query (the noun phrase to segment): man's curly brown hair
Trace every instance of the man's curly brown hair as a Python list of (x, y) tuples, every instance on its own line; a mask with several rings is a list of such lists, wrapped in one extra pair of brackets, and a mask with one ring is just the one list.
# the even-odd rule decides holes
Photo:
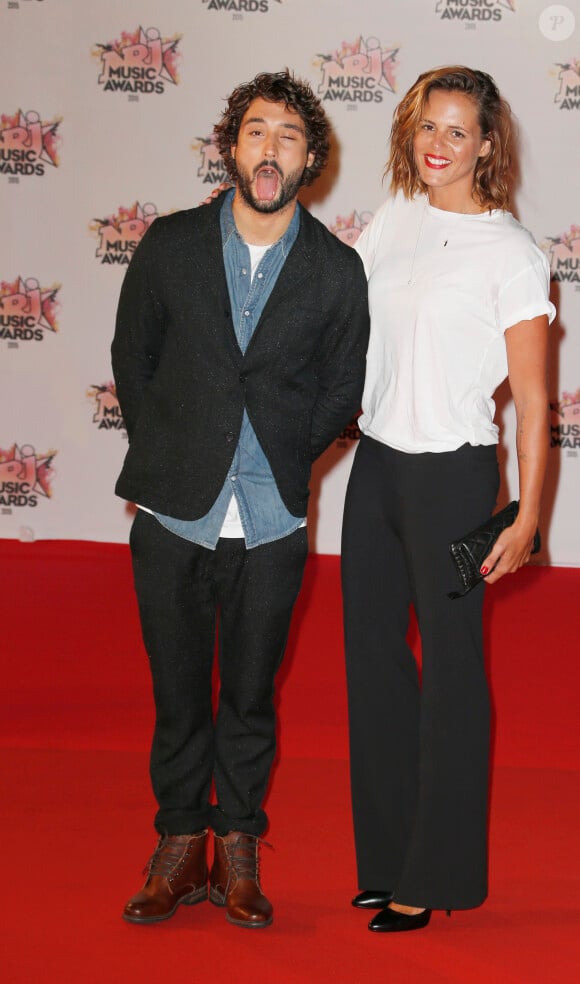
[(237, 177), (237, 168), (231, 153), (231, 147), (236, 144), (242, 119), (252, 101), (258, 98), (275, 103), (284, 103), (287, 109), (293, 110), (300, 116), (305, 127), (308, 151), (314, 154), (313, 164), (305, 168), (302, 184), (309, 185), (317, 178), (328, 161), (330, 124), (320, 101), (314, 94), (310, 84), (297, 78), (288, 69), (278, 73), (260, 73), (251, 82), (238, 86), (231, 94), (220, 121), (214, 128), (215, 139), (229, 176), (234, 182)]

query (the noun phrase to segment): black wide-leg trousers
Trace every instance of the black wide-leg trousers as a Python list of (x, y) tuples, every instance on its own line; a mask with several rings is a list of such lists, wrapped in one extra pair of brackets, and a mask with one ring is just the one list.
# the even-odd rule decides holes
[[(210, 825), (220, 837), (232, 830), (260, 836), (268, 824), (262, 805), (275, 752), (274, 680), (285, 650), (294, 604), (299, 591), (308, 549), (305, 528), (279, 540), (247, 550), (243, 539), (220, 539), (214, 552), (169, 532), (153, 516), (140, 510), (135, 517), (130, 537), (134, 577), (144, 643), (150, 660), (156, 715), (150, 762), (153, 790), (159, 806), (154, 825), (160, 833), (176, 834), (195, 833)], [(216, 718), (212, 714), (212, 679), (217, 627), (220, 685)], [(217, 805), (209, 806), (212, 778), (215, 782)]]
[[(350, 732), (352, 796), (359, 888), (394, 890), (396, 902), (412, 906), (448, 909), (470, 908), (481, 904), (487, 893), (487, 831), (489, 735), (489, 699), (483, 659), (482, 624), (483, 584), (459, 600), (449, 600), (447, 593), (460, 587), (449, 552), (449, 543), (479, 525), (492, 513), (498, 490), (497, 448), (465, 445), (453, 452), (416, 454), (402, 453), (364, 436), (356, 452), (346, 498), (343, 529), (342, 562)], [(414, 606), (422, 641), (422, 681), (406, 639), (410, 603)]]

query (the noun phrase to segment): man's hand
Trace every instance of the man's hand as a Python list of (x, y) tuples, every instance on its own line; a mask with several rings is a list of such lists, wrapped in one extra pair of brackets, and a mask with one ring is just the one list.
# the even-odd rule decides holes
[(227, 182), (223, 182), (217, 187), (213, 189), (209, 196), (199, 203), (199, 205), (208, 205), (221, 194), (225, 191), (232, 187), (231, 183)]

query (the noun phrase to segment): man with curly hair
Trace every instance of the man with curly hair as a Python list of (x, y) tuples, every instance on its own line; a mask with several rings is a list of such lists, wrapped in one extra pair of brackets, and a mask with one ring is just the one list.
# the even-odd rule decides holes
[[(123, 915), (130, 922), (147, 924), (171, 917), (181, 903), (192, 905), (207, 898), (226, 909), (227, 921), (243, 927), (266, 927), (272, 922), (272, 906), (261, 890), (258, 869), (260, 839), (268, 824), (263, 804), (275, 751), (274, 677), (281, 663), (307, 554), (306, 513), (311, 464), (337, 436), (360, 406), (369, 326), (366, 279), (359, 256), (335, 238), (297, 202), (298, 190), (316, 178), (328, 160), (329, 121), (310, 87), (287, 72), (262, 74), (233, 92), (214, 134), (235, 187), (209, 205), (156, 219), (136, 249), (122, 286), (112, 351), (117, 391), (130, 442), (116, 492), (139, 505), (129, 539), (143, 636), (151, 667), (156, 713), (150, 768), (158, 809), (154, 823), (160, 839), (148, 865), (145, 886), (127, 902)], [(220, 685), (215, 716), (212, 712), (212, 671), (217, 627)], [(213, 864), (209, 875), (206, 852), (212, 831)]]

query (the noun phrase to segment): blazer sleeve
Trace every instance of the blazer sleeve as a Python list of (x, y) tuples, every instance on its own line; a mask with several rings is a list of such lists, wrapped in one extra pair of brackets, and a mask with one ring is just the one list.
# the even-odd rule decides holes
[(318, 457), (335, 439), (360, 409), (364, 383), (366, 355), (369, 335), (369, 317), (367, 283), (361, 259), (351, 247), (345, 247), (345, 263), (335, 265), (331, 278), (336, 279), (334, 286), (338, 299), (334, 322), (324, 336), (320, 361), (318, 396), (313, 411), (311, 431), (311, 447), (312, 459)]
[(113, 373), (120, 407), (130, 440), (137, 421), (143, 396), (157, 369), (164, 340), (163, 309), (154, 289), (154, 272), (162, 264), (158, 242), (159, 220), (155, 220), (138, 245), (129, 264), (121, 289), (116, 318), (115, 332), (111, 349)]

